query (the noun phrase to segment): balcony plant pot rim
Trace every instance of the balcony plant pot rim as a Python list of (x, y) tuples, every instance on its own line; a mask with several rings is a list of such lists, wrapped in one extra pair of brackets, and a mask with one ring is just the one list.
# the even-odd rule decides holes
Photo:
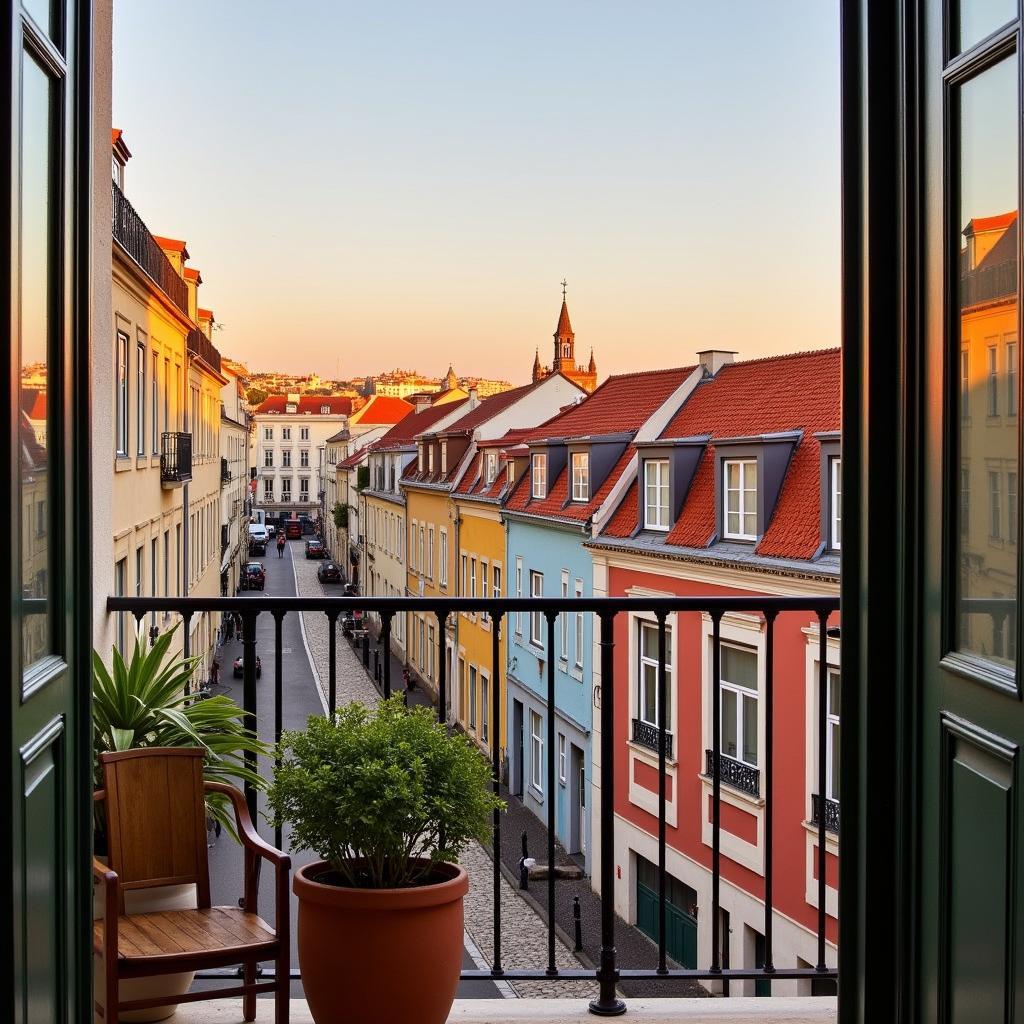
[[(298, 954), (307, 1003), (316, 1024), (342, 1024), (350, 1021), (353, 1008), (359, 1007), (361, 1024), (387, 1024), (394, 1021), (415, 1021), (419, 1024), (445, 1024), (454, 999), (461, 971), (463, 947), (463, 898), (469, 890), (468, 873), (458, 864), (442, 863), (435, 865), (442, 880), (414, 887), (382, 889), (354, 888), (323, 883), (316, 879), (331, 869), (329, 863), (320, 859), (295, 870), (292, 888), (298, 900)], [(394, 957), (398, 951), (416, 949), (416, 957), (406, 958), (401, 972), (394, 970)]]

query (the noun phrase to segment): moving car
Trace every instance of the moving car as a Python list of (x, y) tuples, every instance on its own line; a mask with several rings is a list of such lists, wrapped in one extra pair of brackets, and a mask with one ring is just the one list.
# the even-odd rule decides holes
[(306, 541), (305, 546), (305, 557), (308, 559), (320, 559), (326, 557), (326, 550), (322, 542), (317, 539), (311, 539)]
[[(237, 679), (243, 678), (244, 672), (244, 660), (243, 656), (238, 656), (233, 663), (233, 677)], [(262, 672), (262, 666), (260, 657), (256, 655), (256, 678), (260, 680)]]
[(239, 585), (239, 590), (248, 590), (257, 589), (263, 592), (265, 585), (266, 573), (263, 565), (258, 562), (248, 562), (244, 566)]
[(318, 580), (322, 583), (341, 583), (343, 578), (341, 568), (337, 563), (331, 561), (327, 561), (318, 566), (317, 574)]
[(252, 555), (265, 555), (268, 536), (266, 527), (258, 523), (253, 523), (248, 526), (249, 536), (249, 553)]
[(285, 531), (287, 539), (300, 539), (302, 535), (302, 528), (301, 523), (297, 520), (289, 520), (285, 526)]

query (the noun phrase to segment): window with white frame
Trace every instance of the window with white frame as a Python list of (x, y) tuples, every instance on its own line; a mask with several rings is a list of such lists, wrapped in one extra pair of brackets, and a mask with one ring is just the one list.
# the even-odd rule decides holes
[(411, 530), (411, 535), (409, 547), (409, 561), (411, 570), (417, 571), (416, 557), (417, 543), (416, 545), (417, 527), (417, 521), (412, 520), (410, 528)]
[(531, 709), (530, 714), (530, 785), (542, 795), (543, 791), (543, 747), (542, 720), (540, 715)]
[(309, 502), (309, 477), (299, 477), (300, 494), (299, 499), (302, 502)]
[(996, 471), (989, 471), (990, 523), (989, 536), (997, 540), (1002, 538), (1002, 497), (1001, 474)]
[(434, 673), (435, 663), (435, 627), (433, 623), (427, 623), (427, 640), (426, 661), (428, 678), (432, 681), (435, 677)]
[(492, 566), (492, 594), (493, 598), (498, 599), (502, 597), (502, 590), (501, 567), (498, 563)]
[(309, 427), (300, 427), (300, 440), (306, 441), (309, 440)]
[(155, 351), (151, 359), (151, 450), (153, 455), (160, 455), (159, 438), (159, 387), (158, 372), (159, 360)]
[[(515, 564), (515, 598), (523, 598), (523, 562), (521, 556), (517, 556)], [(523, 633), (523, 612), (517, 612), (515, 618), (515, 631), (516, 635), (521, 637)]]
[(263, 500), (266, 502), (273, 502), (274, 498), (274, 482), (273, 478), (264, 478), (263, 483)]
[(129, 336), (123, 332), (117, 331), (117, 369), (116, 392), (116, 454), (124, 456), (128, 456), (128, 368)]
[(440, 445), (440, 470), (443, 474), (447, 472), (447, 441), (442, 441)]
[(572, 500), (576, 502), (584, 502), (589, 500), (589, 453), (583, 452), (574, 452), (571, 457)]
[(331, 411), (329, 404), (324, 404), (320, 406), (320, 414), (325, 415), (329, 415)]
[(835, 801), (839, 800), (840, 727), (841, 674), (839, 670), (829, 667), (827, 675), (826, 763), (826, 798)]
[(724, 755), (752, 767), (758, 767), (759, 694), (758, 689), (758, 655), (753, 649), (722, 643), (720, 661), (721, 683), (721, 724), (720, 749)]
[(490, 486), (496, 478), (497, 474), (498, 457), (496, 452), (488, 451), (484, 455), (485, 475), (485, 481), (486, 485)]
[(1014, 417), (1017, 413), (1017, 346), (1016, 341), (1009, 341), (1006, 345), (1005, 355), (1006, 361), (1006, 370), (1007, 414)]
[(669, 465), (667, 459), (646, 459), (644, 463), (644, 529), (667, 530), (669, 526)]
[(287, 441), (291, 439), (291, 427), (282, 427), (282, 439)]
[(469, 584), (468, 575), (468, 555), (464, 551), (461, 555), (461, 596), (468, 596), (468, 588)]
[(146, 344), (140, 340), (137, 344), (137, 379), (136, 412), (137, 455), (145, 455), (146, 447), (145, 420), (146, 396)]
[(300, 449), (300, 467), (309, 467), (309, 449)]
[[(489, 595), (489, 563), (485, 560), (481, 559), (480, 566), (480, 589), (479, 596), (483, 599), (487, 599)], [(480, 616), (482, 622), (489, 623), (489, 614), (485, 611), (481, 611)]]
[(485, 671), (481, 668), (479, 677), (480, 679), (480, 737), (482, 742), (487, 743), (489, 739), (489, 718), (490, 706), (489, 702), (490, 698), (489, 693), (489, 678)]
[(830, 533), (831, 547), (835, 550), (840, 550), (841, 546), (841, 458), (832, 458), (830, 462)]
[(291, 449), (282, 449), (282, 467), (287, 468), (291, 468)]
[[(564, 662), (568, 661), (569, 653), (568, 649), (569, 641), (569, 613), (563, 611), (559, 616), (560, 638), (560, 659)], [(569, 572), (564, 568), (561, 572), (560, 589), (560, 595), (563, 599), (567, 599), (569, 595)]]
[[(530, 613), (530, 642), (539, 647), (543, 647), (544, 612), (537, 610)], [(536, 571), (530, 571), (530, 598), (543, 598), (543, 574)]]
[(419, 550), (418, 554), (420, 569), (421, 573), (426, 571), (425, 550), (425, 529), (423, 525), (420, 525), (419, 530)]
[(428, 462), (428, 473), (434, 473), (434, 445), (429, 445), (427, 450)]
[[(574, 646), (575, 662), (575, 668), (583, 669), (584, 657), (584, 613), (580, 611), (575, 613), (575, 642)], [(583, 598), (583, 579), (576, 579), (574, 585), (574, 595), (578, 600)]]
[(567, 761), (566, 738), (564, 734), (558, 733), (557, 737), (558, 747), (557, 751), (558, 757), (558, 762), (559, 782), (564, 785), (567, 780)]
[[(658, 624), (641, 618), (637, 623), (637, 717), (643, 722), (657, 728), (659, 707), (658, 700)], [(672, 676), (670, 655), (672, 632), (671, 626), (665, 625), (665, 673), (667, 698), (665, 712), (665, 732), (671, 732)]]
[(1018, 476), (1016, 472), (1007, 472), (1007, 504), (1008, 522), (1007, 539), (1012, 546), (1016, 543), (1017, 531), (1018, 501)]
[(264, 427), (264, 441), (273, 441), (273, 427)]
[(969, 351), (966, 347), (961, 350), (960, 371), (960, 385), (961, 419), (970, 419), (970, 364)]
[(434, 559), (435, 553), (435, 530), (432, 524), (428, 530), (427, 565), (426, 574), (430, 579), (434, 579), (434, 569), (435, 563)]
[(732, 539), (757, 540), (757, 463), (756, 459), (726, 460), (723, 465), (723, 517), (724, 537)]
[(470, 560), (469, 579), (469, 595), (472, 599), (477, 597), (477, 560), (475, 556), (471, 556)]
[(264, 468), (273, 468), (274, 464), (274, 449), (269, 447), (264, 449)]
[(987, 381), (987, 416), (997, 416), (999, 411), (998, 402), (998, 366), (997, 349), (995, 345), (990, 345), (987, 350), (987, 364), (988, 368)]
[(438, 579), (440, 587), (447, 587), (448, 583), (448, 539), (447, 530), (443, 528), (440, 530), (439, 543), (439, 552)]
[(468, 684), (469, 690), (468, 697), (469, 727), (471, 731), (475, 731), (477, 723), (477, 668), (470, 664), (468, 672)]
[(281, 502), (289, 502), (291, 499), (291, 477), (283, 477), (281, 481), (282, 490), (281, 491)]
[(546, 497), (546, 486), (547, 457), (546, 453), (536, 453), (532, 456), (531, 483), (532, 488), (531, 492), (533, 499), (541, 499)]

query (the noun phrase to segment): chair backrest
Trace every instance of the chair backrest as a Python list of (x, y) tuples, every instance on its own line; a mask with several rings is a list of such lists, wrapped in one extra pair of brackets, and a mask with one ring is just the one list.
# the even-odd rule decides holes
[(100, 755), (104, 779), (109, 863), (118, 876), (122, 912), (124, 903), (124, 890), (196, 883), (198, 907), (210, 907), (210, 894), (203, 770), (204, 751), (200, 748), (145, 748)]

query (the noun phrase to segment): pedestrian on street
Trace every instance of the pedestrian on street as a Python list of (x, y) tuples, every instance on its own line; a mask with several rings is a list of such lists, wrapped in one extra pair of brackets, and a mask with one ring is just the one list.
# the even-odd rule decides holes
[(403, 679), (406, 691), (407, 694), (415, 688), (415, 683), (412, 675), (407, 665), (403, 669)]
[(285, 545), (285, 538), (283, 533), (278, 535), (277, 543), (277, 547), (279, 558), (283, 558), (283, 554)]
[(220, 668), (219, 662), (215, 659), (214, 659), (211, 666), (210, 678), (211, 686), (216, 686), (219, 684)]

